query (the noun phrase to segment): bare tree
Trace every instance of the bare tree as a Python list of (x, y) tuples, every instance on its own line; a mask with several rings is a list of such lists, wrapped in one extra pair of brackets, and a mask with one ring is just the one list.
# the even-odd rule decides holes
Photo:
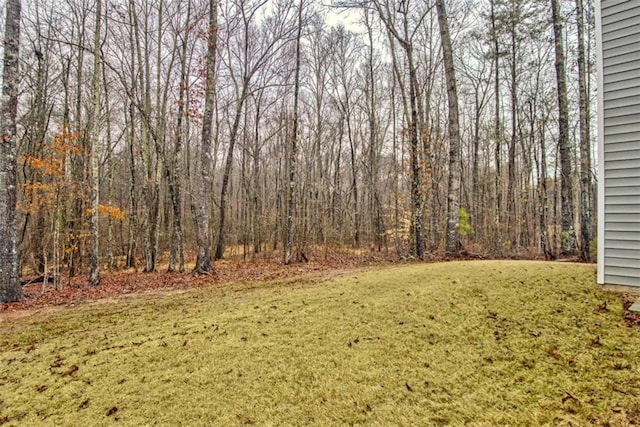
[(293, 116), (291, 140), (289, 151), (288, 162), (289, 177), (288, 184), (287, 213), (284, 248), (283, 263), (286, 265), (290, 264), (292, 259), (292, 242), (293, 220), (295, 205), (295, 198), (294, 191), (297, 157), (299, 114), (300, 64), (301, 66), (301, 43), (303, 23), (302, 17), (303, 5), (303, 0), (300, 0), (298, 8), (298, 20), (296, 38), (296, 52), (294, 86), (294, 93)]
[(200, 154), (200, 175), (196, 217), (197, 229), (197, 254), (194, 272), (199, 273), (207, 273), (212, 270), (210, 245), (211, 241), (209, 228), (210, 208), (210, 191), (212, 179), (212, 158), (211, 145), (213, 118), (215, 75), (215, 69), (218, 25), (217, 20), (217, 0), (209, 0), (209, 21), (207, 29), (207, 46), (205, 80), (205, 104), (202, 128)]
[(16, 175), (17, 147), (16, 123), (18, 100), (18, 85), (19, 73), (18, 66), (20, 38), (21, 0), (8, 0), (6, 4), (2, 94), (0, 101), (0, 238), (1, 242), (0, 247), (0, 302), (18, 301), (23, 298), (18, 269), (19, 263), (17, 248), (16, 210), (17, 198)]
[(550, 216), (549, 211), (549, 183), (547, 149), (547, 130), (552, 102), (550, 98), (552, 94), (550, 89), (546, 89), (551, 85), (547, 81), (546, 76), (549, 72), (545, 75), (545, 64), (548, 60), (550, 47), (539, 47), (536, 51), (537, 55), (531, 63), (536, 66), (531, 78), (531, 89), (526, 110), (529, 116), (530, 136), (531, 146), (535, 147), (534, 156), (537, 172), (537, 211), (539, 234), (539, 249), (548, 261), (556, 258), (555, 250), (551, 242), (549, 231)]
[(495, 170), (495, 192), (496, 202), (494, 206), (495, 226), (495, 233), (494, 252), (498, 254), (502, 253), (502, 234), (501, 230), (503, 205), (501, 180), (502, 178), (502, 155), (501, 151), (502, 137), (501, 107), (500, 82), (500, 57), (501, 53), (499, 44), (497, 22), (496, 0), (490, 0), (491, 10), (490, 18), (491, 22), (491, 38), (493, 46), (494, 70), (494, 99), (495, 103), (494, 114), (494, 139), (495, 147), (494, 152)]
[(557, 82), (558, 124), (558, 145), (560, 153), (561, 184), (561, 250), (564, 255), (574, 254), (576, 249), (574, 221), (573, 180), (572, 176), (571, 145), (569, 138), (569, 125), (567, 91), (562, 18), (558, 0), (551, 0), (555, 53), (555, 66)]
[(449, 168), (447, 201), (447, 228), (446, 249), (450, 252), (457, 252), (460, 248), (458, 224), (459, 220), (459, 198), (461, 173), (460, 166), (460, 136), (458, 102), (457, 86), (452, 48), (447, 14), (444, 0), (436, 0), (436, 5), (440, 30), (445, 68), (448, 101), (449, 141)]
[(586, 66), (583, 0), (576, 0), (576, 15), (578, 50), (577, 64), (578, 68), (579, 101), (580, 159), (580, 256), (583, 261), (590, 261), (591, 228), (591, 165), (590, 122), (590, 112), (586, 78), (587, 71)]
[(481, 182), (481, 175), (487, 172), (482, 170), (481, 145), (483, 133), (483, 121), (486, 109), (490, 99), (491, 80), (493, 61), (483, 60), (489, 53), (483, 49), (484, 42), (479, 38), (479, 34), (475, 33), (471, 35), (466, 44), (469, 49), (468, 53), (472, 59), (463, 64), (463, 74), (472, 89), (472, 130), (471, 159), (472, 163), (471, 172), (471, 184), (470, 215), (476, 241), (486, 241), (488, 224), (486, 222), (487, 216), (486, 190), (485, 192), (486, 182)]
[[(408, 2), (400, 1), (397, 5), (392, 1), (387, 0), (384, 4), (379, 0), (373, 0), (374, 5), (389, 34), (399, 43), (406, 55), (409, 77), (409, 95), (410, 115), (407, 119), (409, 123), (410, 135), (411, 198), (414, 238), (414, 255), (420, 259), (424, 258), (423, 208), (421, 162), (419, 150), (419, 123), (420, 117), (418, 112), (419, 94), (419, 85), (417, 77), (417, 70), (414, 55), (414, 48), (413, 39), (416, 29), (410, 29), (409, 25), (413, 18), (410, 14)], [(394, 17), (397, 12), (401, 18), (401, 29), (397, 28)], [(423, 20), (424, 14), (418, 17), (418, 23)]]
[(181, 36), (182, 42), (180, 49), (180, 75), (178, 91), (177, 109), (174, 142), (172, 167), (167, 167), (167, 172), (169, 183), (169, 190), (173, 214), (171, 244), (168, 271), (172, 272), (176, 271), (183, 272), (185, 268), (184, 261), (182, 218), (182, 173), (184, 126), (183, 121), (186, 110), (186, 96), (188, 81), (187, 71), (189, 34), (189, 30), (191, 15), (191, 0), (187, 4), (186, 16)]
[(361, 216), (360, 212), (358, 176), (357, 138), (353, 127), (355, 104), (355, 93), (358, 88), (358, 76), (356, 72), (357, 58), (357, 41), (354, 33), (350, 32), (343, 26), (337, 26), (331, 35), (334, 42), (333, 63), (334, 94), (333, 99), (340, 115), (339, 126), (339, 132), (340, 146), (346, 129), (346, 135), (349, 149), (350, 169), (350, 186), (352, 206), (352, 245), (357, 248), (360, 244)]
[(368, 122), (368, 140), (369, 138), (367, 163), (368, 175), (369, 205), (372, 216), (373, 228), (373, 242), (378, 251), (380, 251), (383, 243), (383, 226), (382, 205), (379, 186), (381, 137), (380, 136), (378, 117), (376, 110), (378, 107), (376, 74), (375, 65), (374, 42), (372, 16), (369, 10), (364, 10), (364, 23), (366, 28), (368, 43), (368, 55), (366, 67), (365, 100), (365, 109), (367, 110)]
[(101, 93), (101, 82), (102, 78), (101, 63), (101, 44), (102, 0), (96, 0), (95, 26), (93, 50), (94, 61), (93, 78), (92, 89), (93, 87), (93, 101), (90, 138), (89, 146), (90, 154), (91, 228), (90, 272), (89, 283), (90, 286), (97, 286), (100, 280), (99, 275), (99, 191), (100, 181), (98, 152), (99, 148)]
[[(14, 157), (45, 161), (60, 136), (68, 148), (60, 157), (60, 175), (53, 177), (27, 161), (16, 171), (18, 260), (46, 277), (85, 274), (98, 265), (93, 251), (97, 240), (106, 262), (134, 267), (137, 260), (145, 271), (153, 271), (166, 253), (170, 271), (182, 271), (188, 242), (197, 242), (196, 272), (212, 271), (215, 257), (235, 256), (239, 245), (246, 259), (282, 249), (281, 262), (320, 250), (328, 257), (333, 249), (346, 244), (380, 251), (388, 240), (394, 242), (397, 255), (423, 257), (428, 250), (460, 248), (458, 206), (468, 208), (472, 230), (465, 240), (471, 249), (501, 255), (511, 250), (539, 251), (549, 258), (556, 257), (561, 241), (579, 243), (581, 257), (586, 258), (593, 218), (589, 120), (589, 21), (590, 6), (582, 0), (553, 4), (563, 11), (557, 22), (562, 40), (550, 39), (552, 22), (542, 10), (549, 0), (490, 0), (480, 3), (439, 0), (332, 0), (345, 14), (344, 26), (328, 26), (322, 15), (324, 5), (312, 1), (236, 0), (144, 1), (38, 0), (22, 10), (20, 50), (34, 48), (21, 56), (19, 131)], [(350, 19), (361, 19), (361, 35), (347, 30)], [(580, 154), (579, 185), (574, 194), (566, 185), (578, 185), (575, 152)], [(190, 205), (196, 224), (184, 220), (184, 208)], [(579, 239), (560, 227), (581, 227)], [(558, 73), (575, 61), (579, 72)], [(554, 47), (563, 56), (562, 65), (554, 63)], [(122, 208), (121, 216), (105, 217), (112, 208)], [(566, 208), (579, 193), (581, 204)], [(99, 5), (102, 22), (93, 20)], [(92, 223), (89, 212), (101, 213)], [(102, 25), (96, 39), (94, 24)], [(567, 212), (580, 218), (565, 220)], [(92, 74), (100, 70), (99, 84)], [(554, 85), (563, 78), (560, 92)]]
[[(235, 146), (240, 134), (240, 125), (244, 110), (245, 102), (256, 88), (252, 86), (255, 75), (260, 71), (264, 70), (270, 62), (286, 44), (294, 28), (289, 23), (291, 5), (280, 4), (278, 9), (273, 12), (272, 19), (267, 19), (263, 26), (257, 26), (254, 20), (257, 14), (264, 6), (265, 2), (246, 4), (246, 0), (240, 0), (239, 5), (240, 22), (241, 34), (236, 34), (240, 39), (240, 51), (229, 51), (228, 55), (239, 60), (239, 64), (233, 64), (230, 58), (227, 65), (231, 70), (235, 95), (235, 108), (229, 132), (229, 141), (222, 179), (220, 195), (218, 230), (215, 253), (215, 259), (220, 259), (224, 256), (225, 240), (225, 226), (227, 210), (227, 199), (233, 164)], [(233, 66), (238, 66), (241, 70), (239, 77)], [(262, 30), (260, 34), (253, 32), (256, 28)], [(235, 41), (228, 41), (227, 45), (233, 45)]]

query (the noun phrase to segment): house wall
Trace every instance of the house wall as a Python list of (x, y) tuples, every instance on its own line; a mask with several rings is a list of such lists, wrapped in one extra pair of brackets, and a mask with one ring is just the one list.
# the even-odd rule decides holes
[(640, 0), (601, 0), (595, 3), (598, 41), (598, 121), (599, 125), (598, 158), (598, 282), (602, 284), (640, 286)]

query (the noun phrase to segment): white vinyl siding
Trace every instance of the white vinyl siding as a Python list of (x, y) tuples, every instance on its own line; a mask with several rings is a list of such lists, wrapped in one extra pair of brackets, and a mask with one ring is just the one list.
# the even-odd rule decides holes
[(600, 39), (599, 44), (601, 54), (599, 67), (600, 75), (600, 124), (599, 181), (599, 213), (601, 217), (599, 223), (599, 282), (608, 284), (632, 286), (640, 286), (640, 0), (601, 0), (599, 12)]

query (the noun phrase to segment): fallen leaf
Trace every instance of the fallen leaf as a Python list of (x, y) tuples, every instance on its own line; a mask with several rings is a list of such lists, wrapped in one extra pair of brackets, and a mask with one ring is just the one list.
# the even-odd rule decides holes
[(249, 417), (245, 415), (241, 414), (237, 414), (237, 417), (242, 425), (246, 425), (253, 424), (253, 420)]
[(579, 400), (577, 398), (567, 391), (565, 391), (565, 395), (562, 399), (562, 402), (563, 404), (570, 400), (574, 401), (579, 404)]
[(608, 312), (609, 310), (607, 306), (607, 301), (605, 300), (598, 306), (597, 311), (598, 312)]
[(68, 370), (61, 374), (63, 376), (68, 376), (72, 375), (79, 370), (79, 368), (78, 366), (74, 364)]
[(545, 351), (546, 353), (557, 360), (561, 360), (562, 359), (562, 355), (559, 353), (555, 347), (552, 346), (545, 349)]

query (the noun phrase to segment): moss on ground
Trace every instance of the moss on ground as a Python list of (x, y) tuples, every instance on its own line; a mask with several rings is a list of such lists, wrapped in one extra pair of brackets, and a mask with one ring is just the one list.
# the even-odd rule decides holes
[(0, 421), (13, 425), (111, 425), (116, 420), (125, 425), (410, 425), (626, 425), (640, 423), (640, 330), (624, 325), (619, 297), (597, 290), (594, 266), (563, 263), (480, 261), (374, 268), (324, 279), (220, 288), (86, 306), (0, 324)]

